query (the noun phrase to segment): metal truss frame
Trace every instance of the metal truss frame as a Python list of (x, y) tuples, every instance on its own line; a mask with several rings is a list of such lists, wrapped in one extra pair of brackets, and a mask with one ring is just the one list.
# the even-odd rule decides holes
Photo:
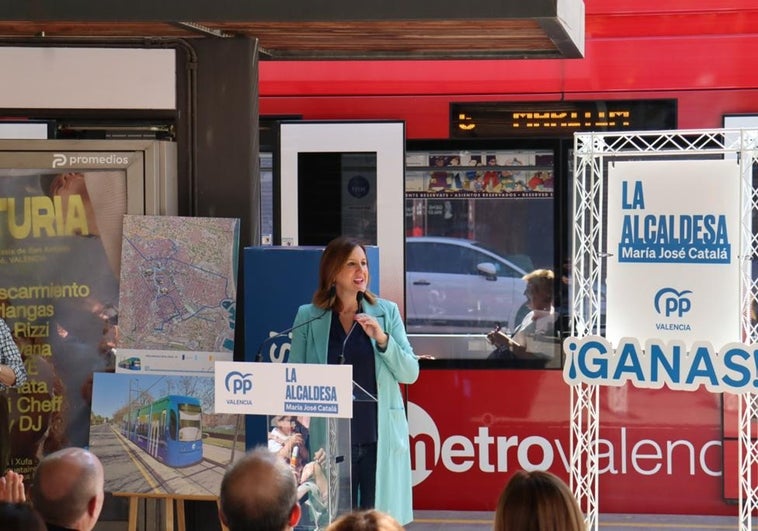
[[(753, 218), (758, 219), (758, 182), (753, 183), (753, 168), (758, 162), (758, 129), (715, 129), (711, 130), (686, 130), (619, 133), (576, 133), (574, 139), (574, 222), (572, 248), (571, 336), (602, 335), (601, 307), (607, 254), (604, 233), (607, 201), (605, 187), (608, 164), (618, 160), (667, 158), (697, 159), (733, 157), (739, 161), (741, 181), (741, 223), (738, 258), (741, 262), (741, 326), (744, 343), (758, 342), (758, 323), (750, 318), (753, 301), (758, 301), (758, 281), (752, 278), (752, 259), (758, 260), (758, 222), (753, 228)], [(598, 386), (582, 383), (571, 387), (570, 415), (570, 481), (571, 487), (584, 512), (587, 529), (596, 531), (598, 527), (599, 480), (598, 459), (600, 416)], [(751, 420), (758, 418), (758, 395), (744, 393), (739, 400), (739, 493), (740, 531), (751, 531), (752, 515), (758, 507), (758, 479), (751, 476), (751, 469), (758, 466), (758, 440), (753, 439)]]

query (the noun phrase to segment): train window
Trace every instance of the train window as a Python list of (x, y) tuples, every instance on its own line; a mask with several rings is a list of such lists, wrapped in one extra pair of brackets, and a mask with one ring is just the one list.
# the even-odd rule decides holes
[[(406, 154), (406, 284), (405, 317), (410, 339), (416, 353), (439, 359), (463, 359), (475, 366), (475, 360), (488, 360), (487, 366), (517, 367), (537, 365), (504, 362), (487, 339), (487, 334), (498, 326), (509, 334), (524, 330), (524, 320), (529, 312), (527, 283), (522, 277), (537, 269), (555, 270), (556, 255), (554, 179), (557, 157), (557, 148), (509, 149), (413, 149), (410, 142)], [(553, 347), (533, 354), (541, 358), (539, 366), (560, 367), (560, 353)], [(556, 319), (551, 317), (549, 323), (536, 333), (551, 345), (559, 345)], [(548, 283), (553, 289), (557, 280)], [(502, 353), (504, 358), (515, 353)]]
[(183, 441), (193, 441), (202, 439), (201, 422), (201, 406), (194, 404), (182, 403), (178, 405), (179, 413), (179, 427), (178, 440)]
[(173, 409), (170, 412), (169, 431), (171, 440), (177, 440), (177, 422), (176, 413)]

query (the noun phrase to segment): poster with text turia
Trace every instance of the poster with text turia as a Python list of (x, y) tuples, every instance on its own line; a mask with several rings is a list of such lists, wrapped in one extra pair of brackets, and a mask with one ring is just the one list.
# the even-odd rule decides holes
[(127, 208), (125, 174), (119, 171), (97, 171), (54, 173), (49, 170), (0, 170), (0, 316), (7, 322), (21, 351), (29, 379), (21, 388), (5, 391), (9, 408), (10, 440), (0, 441), (0, 458), (4, 469), (9, 467), (25, 475), (30, 482), (40, 457), (64, 446), (87, 446), (93, 372), (113, 371), (113, 348), (117, 336), (119, 272), (122, 220)]

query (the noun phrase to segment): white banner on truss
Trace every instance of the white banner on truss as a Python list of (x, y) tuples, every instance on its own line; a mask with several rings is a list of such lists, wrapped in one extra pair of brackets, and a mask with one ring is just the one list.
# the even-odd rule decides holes
[(740, 181), (739, 164), (734, 160), (700, 160), (646, 161), (617, 161), (608, 166), (607, 247), (606, 338), (616, 345), (622, 337), (632, 337), (643, 343), (649, 339), (680, 340), (689, 345), (696, 340), (707, 340), (717, 349), (730, 342), (740, 341), (739, 252), (740, 203), (739, 198)]

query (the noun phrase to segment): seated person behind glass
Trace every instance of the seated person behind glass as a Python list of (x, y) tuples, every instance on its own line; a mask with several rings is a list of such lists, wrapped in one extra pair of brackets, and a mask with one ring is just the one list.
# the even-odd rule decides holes
[(268, 444), (269, 450), (276, 452), (283, 458), (288, 461), (295, 447), (299, 447), (303, 446), (304, 441), (301, 434), (295, 432), (294, 427), (296, 423), (296, 419), (291, 416), (282, 415), (273, 417), (271, 421), (272, 429), (268, 436)]
[(497, 347), (487, 359), (513, 361), (514, 366), (534, 368), (549, 366), (560, 367), (560, 345), (555, 336), (555, 324), (557, 315), (552, 304), (553, 294), (554, 273), (547, 269), (538, 269), (522, 277), (528, 283), (524, 293), (527, 298), (527, 304), (531, 311), (524, 318), (509, 337), (498, 327), (487, 335), (487, 339)]
[(303, 517), (307, 518), (309, 514), (312, 522), (319, 522), (325, 513), (325, 507), (328, 490), (328, 485), (324, 469), (326, 454), (323, 449), (316, 450), (311, 461), (307, 446), (307, 434), (308, 430), (295, 416), (279, 415), (271, 419), (272, 428), (268, 435), (268, 446), (269, 450), (276, 453), (291, 466), (298, 486), (298, 498), (308, 510)]

